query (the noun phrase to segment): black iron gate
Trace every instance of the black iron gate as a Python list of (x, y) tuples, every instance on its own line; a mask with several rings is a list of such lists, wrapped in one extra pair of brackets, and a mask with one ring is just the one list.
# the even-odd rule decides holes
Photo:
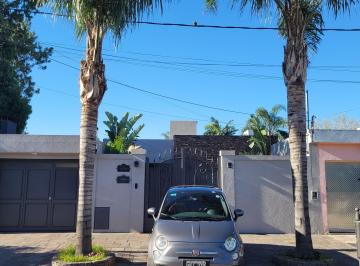
[(179, 155), (172, 159), (157, 163), (148, 163), (146, 171), (145, 185), (144, 232), (150, 232), (153, 226), (153, 219), (147, 215), (147, 208), (154, 207), (158, 210), (161, 204), (163, 198), (168, 189), (173, 186), (186, 185), (199, 185), (218, 186), (218, 172), (217, 159), (209, 158), (206, 152), (196, 150), (182, 149)]

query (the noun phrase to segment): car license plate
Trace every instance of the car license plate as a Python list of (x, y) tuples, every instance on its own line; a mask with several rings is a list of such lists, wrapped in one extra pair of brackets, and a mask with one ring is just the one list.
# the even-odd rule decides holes
[(206, 261), (196, 260), (192, 260), (194, 261), (186, 261), (185, 266), (207, 266), (207, 265)]

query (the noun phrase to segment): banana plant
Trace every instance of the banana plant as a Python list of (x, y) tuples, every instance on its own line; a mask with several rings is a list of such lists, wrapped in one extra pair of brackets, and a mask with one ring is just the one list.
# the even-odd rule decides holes
[(142, 116), (142, 114), (138, 114), (134, 116), (129, 118), (129, 112), (126, 112), (120, 120), (110, 112), (105, 112), (108, 120), (103, 122), (109, 128), (106, 130), (109, 140), (106, 146), (106, 153), (127, 153), (129, 148), (134, 142), (137, 139), (140, 132), (143, 128), (145, 124), (141, 124), (141, 125), (134, 129), (134, 127), (137, 122)]

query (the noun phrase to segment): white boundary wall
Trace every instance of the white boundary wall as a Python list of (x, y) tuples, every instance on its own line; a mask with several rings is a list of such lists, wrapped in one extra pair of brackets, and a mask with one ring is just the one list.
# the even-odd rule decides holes
[[(285, 156), (235, 156), (235, 151), (220, 151), (220, 184), (232, 209), (239, 208), (244, 210), (245, 215), (239, 219), (237, 225), (241, 233), (262, 233), (266, 234), (283, 233), (294, 233), (294, 215), (293, 194), (291, 172), (289, 157)], [(316, 200), (310, 199), (310, 206), (312, 231), (315, 233), (323, 233), (323, 229), (320, 210)], [(311, 187), (312, 182), (309, 182), (309, 191), (313, 191)]]
[[(109, 224), (109, 229), (94, 229), (95, 232), (143, 232), (144, 210), (144, 198), (146, 158), (146, 153), (144, 149), (133, 150), (132, 154), (100, 154), (96, 155), (96, 172), (94, 184), (94, 216), (96, 207), (110, 207)], [(130, 177), (130, 183), (117, 183), (116, 178), (121, 175), (125, 175)], [(130, 172), (117, 172), (117, 166), (123, 164), (130, 165)], [(134, 167), (137, 160), (138, 166)]]

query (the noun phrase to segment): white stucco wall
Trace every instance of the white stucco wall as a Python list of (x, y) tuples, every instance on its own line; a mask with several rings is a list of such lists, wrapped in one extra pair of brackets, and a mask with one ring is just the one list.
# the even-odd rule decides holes
[[(96, 232), (143, 232), (144, 206), (145, 169), (146, 155), (143, 151), (139, 154), (120, 154), (114, 155), (106, 154), (100, 154), (96, 156), (96, 175), (94, 185), (94, 207), (110, 207), (109, 229), (105, 230), (93, 230)], [(130, 172), (125, 173), (117, 172), (117, 165), (126, 164), (130, 166)], [(130, 177), (130, 183), (117, 183), (116, 180), (117, 176), (120, 176), (124, 174)], [(139, 161), (139, 166), (135, 167), (134, 162)]]
[(197, 133), (197, 121), (171, 121), (170, 124), (170, 139), (174, 139), (172, 138), (176, 135), (196, 135)]
[[(226, 155), (223, 150), (220, 162), (220, 175), (222, 187), (231, 208), (239, 208), (244, 210), (245, 215), (239, 219), (237, 224), (241, 233), (294, 233), (294, 212), (291, 171), (289, 158), (285, 156), (244, 156)], [(323, 233), (321, 217), (321, 211), (318, 202), (310, 199), (310, 210), (312, 229), (313, 233)], [(309, 181), (309, 191), (313, 190), (312, 185), (317, 183)], [(232, 168), (228, 168), (231, 163)]]

